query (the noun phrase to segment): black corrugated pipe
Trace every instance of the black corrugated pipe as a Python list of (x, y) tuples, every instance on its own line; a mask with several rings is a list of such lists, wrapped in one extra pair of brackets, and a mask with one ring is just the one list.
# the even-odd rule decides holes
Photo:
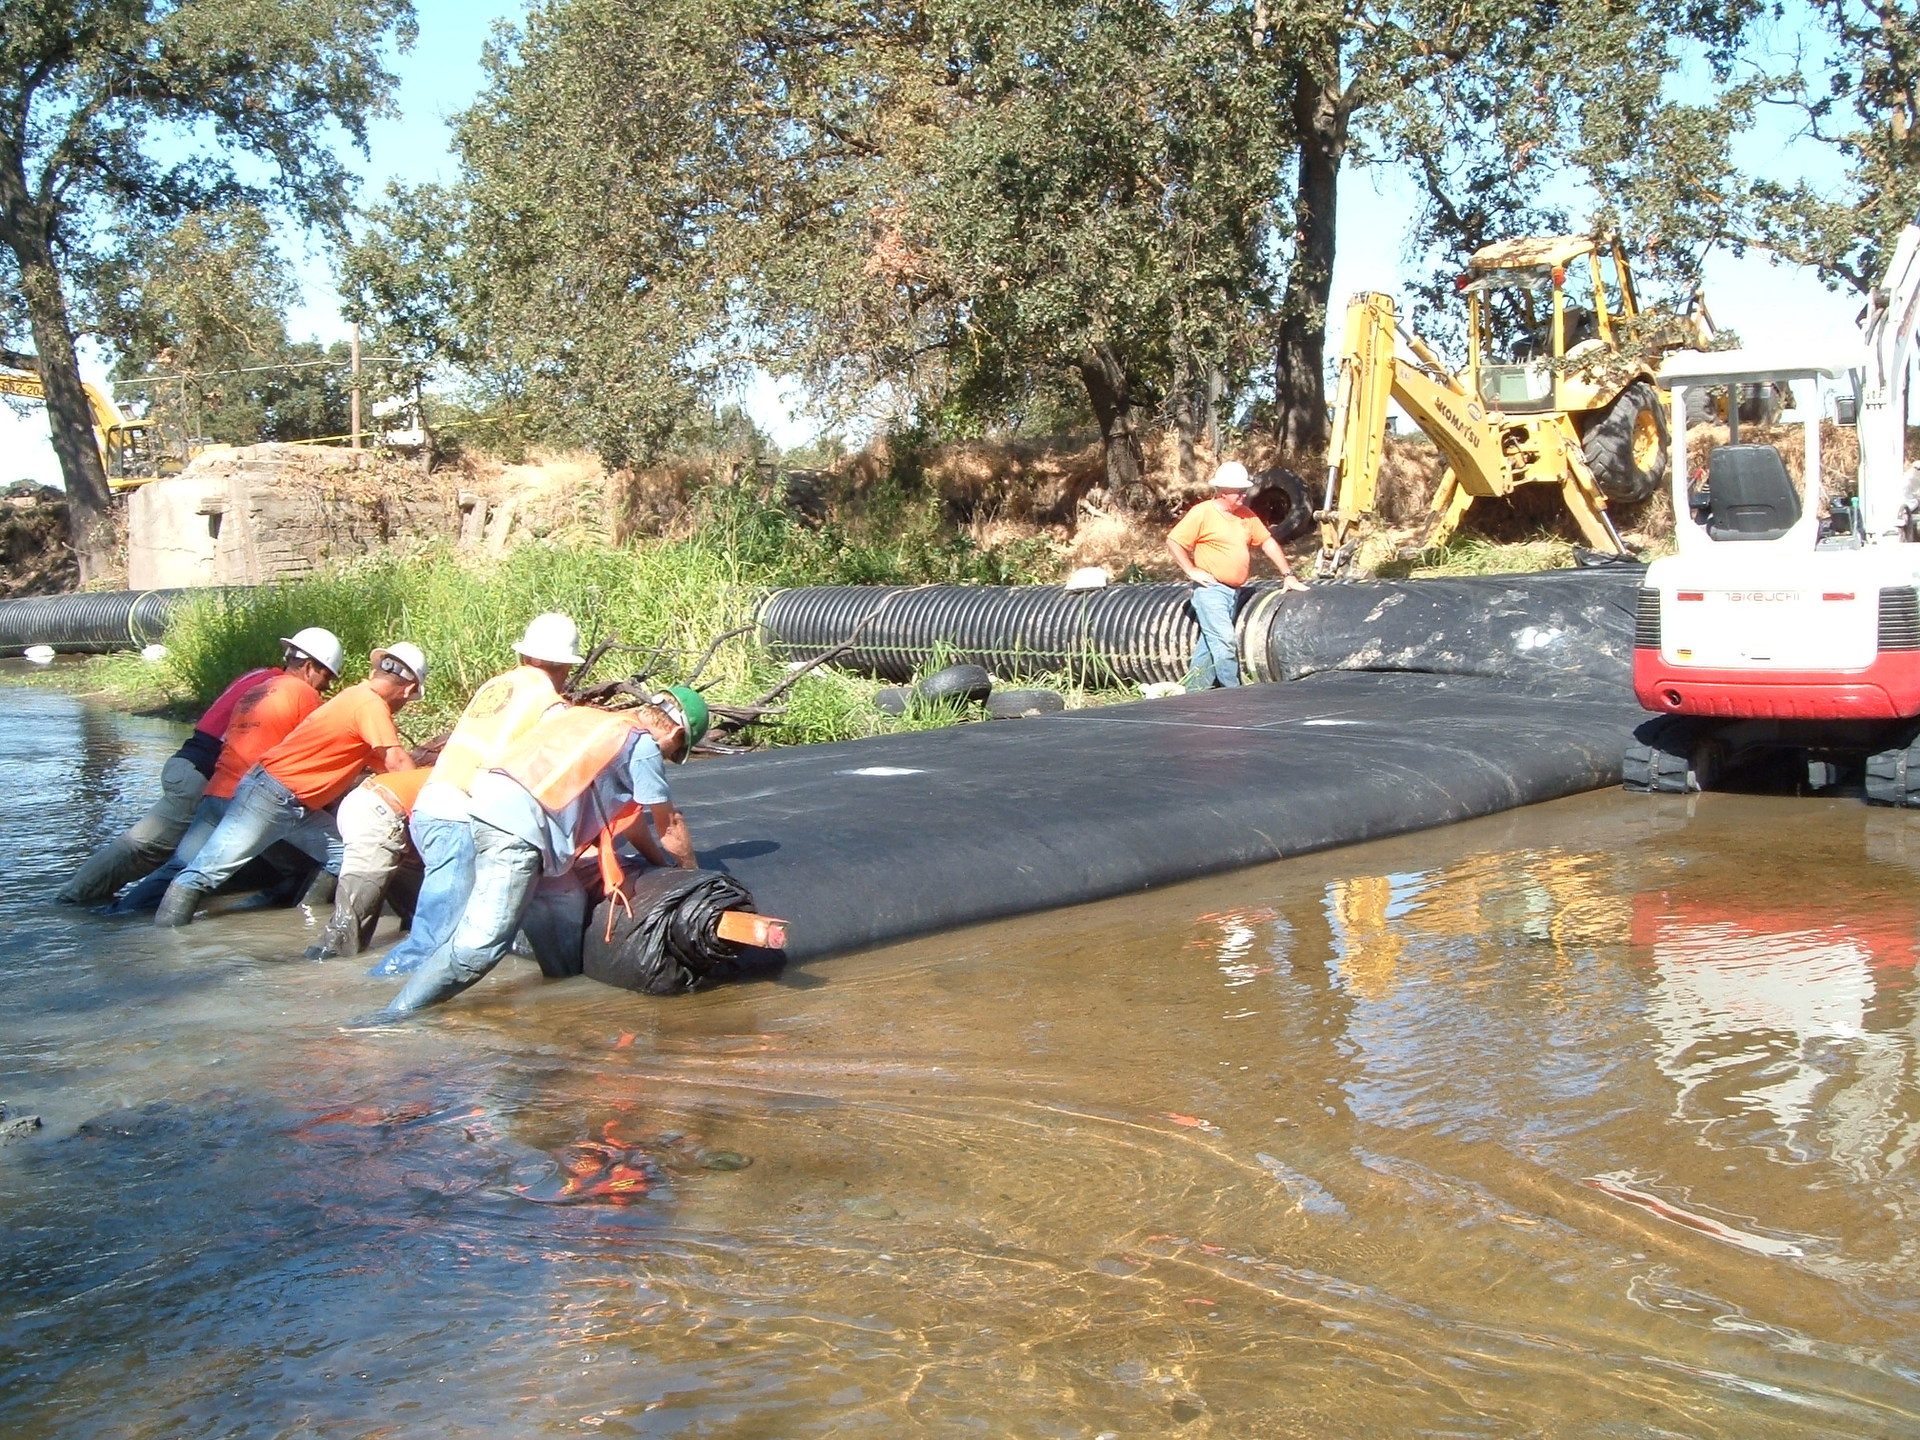
[(33, 645), (48, 645), (62, 653), (95, 653), (142, 648), (162, 637), (172, 608), (184, 590), (167, 589), (132, 592), (84, 593), (0, 601), (0, 655), (16, 655)]
[[(923, 587), (831, 586), (776, 591), (762, 603), (757, 617), (765, 642), (787, 661), (811, 660), (848, 641), (853, 642), (834, 664), (894, 682), (906, 681), (940, 652), (955, 662), (975, 663), (1004, 679), (1066, 672), (1085, 682), (1178, 682), (1184, 677), (1199, 630), (1188, 603), (1191, 585), (1172, 582), (1149, 582), (1071, 591), (1055, 586), (932, 585)], [(1253, 678), (1266, 679), (1267, 636), (1280, 587), (1270, 582), (1247, 587), (1239, 619), (1244, 660)]]

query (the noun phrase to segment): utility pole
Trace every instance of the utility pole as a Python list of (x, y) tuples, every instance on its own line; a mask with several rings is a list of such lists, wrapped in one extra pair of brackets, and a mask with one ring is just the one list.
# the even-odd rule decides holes
[(359, 322), (354, 322), (351, 328), (350, 355), (351, 378), (350, 408), (351, 450), (358, 452), (361, 448), (361, 388), (360, 384), (361, 366), (360, 344), (361, 328)]

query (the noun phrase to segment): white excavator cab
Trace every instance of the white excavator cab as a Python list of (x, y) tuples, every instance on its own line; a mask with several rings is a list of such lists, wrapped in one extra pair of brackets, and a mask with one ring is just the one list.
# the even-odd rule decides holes
[[(1685, 436), (1689, 395), (1719, 388), (1727, 392), (1728, 442), (1712, 449), (1703, 475), (1691, 476), (1687, 445), (1673, 446), (1670, 478), (1677, 548), (1683, 556), (1721, 545), (1768, 546), (1777, 551), (1805, 552), (1834, 541), (1859, 544), (1858, 508), (1850, 502), (1836, 503), (1824, 526), (1820, 431), (1827, 387), (1848, 381), (1859, 361), (1818, 361), (1746, 350), (1680, 353), (1668, 357), (1659, 374), (1659, 384), (1670, 393), (1673, 435)], [(1740, 427), (1741, 399), (1773, 389), (1790, 390), (1794, 403), (1779, 419), (1790, 429), (1797, 424), (1800, 480), (1793, 481), (1788, 455), (1768, 440), (1743, 439)], [(1741, 559), (1758, 560), (1758, 552), (1743, 551)]]

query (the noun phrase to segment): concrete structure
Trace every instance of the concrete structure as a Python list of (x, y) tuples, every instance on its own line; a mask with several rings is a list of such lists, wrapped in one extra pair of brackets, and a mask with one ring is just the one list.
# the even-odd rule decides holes
[(133, 492), (128, 505), (128, 585), (134, 589), (253, 584), (300, 576), (333, 561), (363, 555), (397, 542), (463, 538), (463, 518), (454, 479), (429, 475), (418, 462), (393, 460), (317, 446), (260, 445), (206, 455), (175, 477), (150, 483)]

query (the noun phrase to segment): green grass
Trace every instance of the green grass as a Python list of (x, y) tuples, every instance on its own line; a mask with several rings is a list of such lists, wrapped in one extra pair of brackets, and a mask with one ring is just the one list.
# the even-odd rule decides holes
[[(587, 645), (615, 636), (621, 646), (594, 671), (596, 681), (630, 674), (648, 660), (660, 685), (686, 678), (713, 637), (749, 622), (759, 597), (778, 586), (840, 583), (1015, 582), (1039, 579), (1050, 558), (1041, 547), (986, 548), (942, 525), (934, 504), (881, 494), (855, 522), (810, 527), (747, 489), (714, 487), (703, 493), (690, 537), (615, 548), (587, 543), (527, 543), (488, 563), (445, 549), (370, 557), (300, 580), (250, 590), (196, 594), (175, 610), (166, 634), (167, 658), (156, 667), (129, 656), (105, 657), (55, 683), (80, 683), (131, 704), (169, 700), (183, 714), (213, 698), (235, 673), (277, 659), (280, 638), (311, 624), (332, 629), (346, 646), (348, 679), (361, 679), (369, 650), (404, 638), (422, 646), (430, 662), (426, 695), (402, 712), (402, 729), (416, 741), (447, 729), (480, 683), (513, 663), (512, 645), (532, 615), (558, 609), (579, 621)], [(946, 711), (884, 716), (871, 703), (880, 684), (821, 668), (798, 681), (784, 700), (786, 711), (748, 732), (759, 743), (796, 744), (931, 727), (957, 718)], [(699, 678), (710, 697), (721, 704), (750, 702), (786, 677), (786, 669), (747, 635), (721, 645)]]

